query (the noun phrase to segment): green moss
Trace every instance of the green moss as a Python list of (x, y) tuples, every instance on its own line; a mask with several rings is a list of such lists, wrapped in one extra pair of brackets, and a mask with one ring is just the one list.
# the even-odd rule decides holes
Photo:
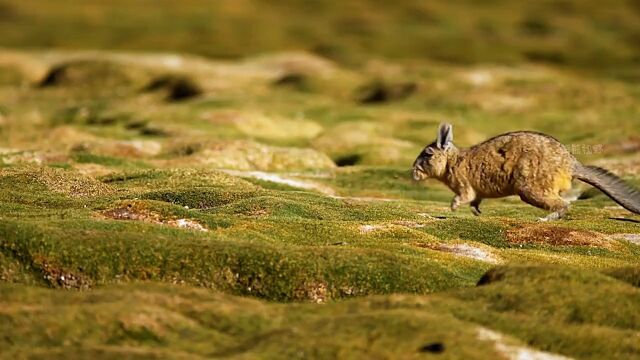
[(458, 317), (511, 333), (535, 347), (581, 358), (622, 358), (633, 357), (638, 351), (637, 345), (627, 339), (624, 335), (636, 330), (638, 325), (637, 310), (639, 292), (630, 285), (597, 273), (559, 267), (514, 267), (494, 270), (493, 279), (489, 285), (479, 287), (473, 291), (459, 292), (455, 296), (484, 311), (476, 312), (468, 308), (455, 310)]
[(478, 241), (496, 247), (507, 247), (508, 245), (505, 239), (504, 228), (500, 223), (493, 221), (487, 220), (456, 218), (450, 218), (434, 222), (425, 227), (423, 231), (444, 239), (458, 239)]
[(398, 205), (392, 204), (351, 201), (347, 199), (336, 199), (317, 194), (297, 191), (293, 192), (272, 191), (261, 196), (243, 200), (226, 207), (215, 209), (216, 213), (241, 214), (251, 216), (258, 212), (264, 215), (286, 219), (305, 218), (319, 220), (365, 221), (370, 220), (394, 220), (413, 219), (417, 217), (405, 213)]
[(237, 191), (219, 190), (204, 188), (187, 188), (181, 189), (161, 190), (144, 194), (143, 198), (168, 202), (193, 208), (204, 209), (223, 205), (249, 197), (255, 196), (256, 192)]
[[(48, 273), (55, 266), (79, 277), (84, 276), (94, 284), (108, 283), (118, 279), (178, 280), (242, 294), (250, 294), (276, 300), (307, 299), (310, 295), (299, 289), (309, 283), (323, 283), (330, 298), (382, 292), (422, 292), (458, 286), (462, 283), (470, 284), (477, 280), (483, 268), (473, 265), (464, 269), (430, 259), (371, 249), (343, 249), (335, 247), (282, 247), (277, 245), (277, 238), (270, 242), (257, 239), (248, 232), (245, 240), (241, 234), (232, 240), (226, 234), (214, 235), (200, 234), (134, 222), (92, 221), (66, 221), (58, 220), (44, 227), (21, 221), (5, 221), (0, 230), (2, 236), (13, 239), (4, 243), (3, 248), (14, 253), (27, 264)], [(417, 274), (430, 274), (416, 281)], [(304, 269), (317, 269), (311, 273)]]
[(107, 175), (100, 178), (103, 182), (122, 190), (139, 191), (137, 192), (164, 189), (171, 189), (181, 187), (188, 188), (192, 187), (205, 188), (213, 188), (220, 191), (227, 189), (231, 189), (235, 191), (255, 192), (261, 188), (241, 178), (232, 176), (220, 171), (201, 169), (160, 169), (146, 170), (136, 169), (134, 170), (128, 170)]
[[(45, 351), (63, 354), (91, 354), (99, 358), (127, 354), (134, 348), (137, 355), (191, 356), (202, 355), (260, 357), (300, 356), (315, 358), (357, 358), (373, 354), (394, 357), (436, 356), (446, 358), (484, 359), (505, 356), (506, 348), (519, 349), (524, 346), (572, 357), (624, 359), (635, 356), (640, 349), (632, 337), (638, 323), (638, 289), (599, 273), (579, 271), (563, 267), (501, 267), (489, 272), (493, 278), (481, 286), (431, 295), (398, 295), (374, 296), (329, 303), (321, 306), (313, 304), (274, 304), (190, 287), (141, 283), (106, 287), (88, 292), (64, 292), (12, 285), (0, 285), (0, 299), (5, 305), (0, 329), (6, 353), (41, 354)], [(493, 339), (482, 337), (488, 330), (493, 332)], [(76, 344), (71, 348), (66, 347), (63, 338)]]
[(4, 190), (0, 196), (7, 203), (14, 203), (27, 205), (48, 206), (53, 208), (69, 206), (77, 206), (88, 199), (95, 199), (99, 197), (111, 197), (114, 193), (112, 188), (90, 177), (84, 176), (72, 171), (58, 168), (42, 167), (13, 167), (0, 170), (0, 187)]
[[(546, 213), (515, 198), (485, 200), (482, 217), (474, 217), (466, 206), (453, 213), (448, 207), (454, 193), (438, 181), (412, 182), (409, 169), (422, 146), (431, 141), (441, 120), (454, 123), (456, 145), (469, 146), (502, 132), (529, 129), (551, 133), (577, 152), (583, 163), (599, 163), (638, 186), (636, 154), (639, 91), (636, 85), (557, 66), (516, 65), (522, 56), (596, 69), (620, 55), (617, 39), (598, 36), (602, 20), (598, 8), (570, 2), (560, 10), (548, 4), (520, 7), (501, 2), (468, 9), (468, 4), (380, 5), (372, 18), (367, 3), (287, 5), (287, 22), (274, 22), (282, 4), (257, 5), (250, 1), (231, 7), (223, 5), (204, 15), (196, 0), (178, 6), (125, 3), (108, 8), (120, 27), (108, 33), (121, 35), (140, 26), (157, 35), (125, 46), (179, 49), (183, 26), (203, 28), (197, 43), (223, 43), (194, 51), (208, 53), (235, 48), (236, 55), (269, 49), (297, 34), (306, 46), (316, 41), (316, 30), (338, 40), (333, 49), (321, 43), (317, 52), (348, 60), (351, 54), (417, 54), (424, 51), (452, 61), (508, 60), (513, 63), (472, 66), (381, 59), (349, 68), (315, 55), (286, 53), (219, 62), (187, 55), (59, 51), (18, 53), (34, 64), (63, 64), (69, 76), (45, 88), (23, 87), (11, 79), (0, 87), (0, 330), (0, 349), (11, 357), (206, 357), (395, 358), (434, 357), (464, 359), (505, 357), (493, 340), (480, 339), (479, 326), (501, 333), (506, 346), (528, 346), (576, 358), (635, 358), (638, 353), (638, 273), (637, 217), (618, 207), (603, 194), (588, 193), (572, 205), (568, 218), (551, 225), (534, 223)], [(0, 41), (14, 43), (16, 36), (35, 37), (38, 26), (19, 32), (20, 24), (58, 24), (55, 34), (80, 45), (88, 40), (74, 31), (78, 19), (103, 22), (103, 5), (68, 8), (65, 0), (52, 6), (40, 1), (0, 6), (0, 17), (13, 27)], [(189, 101), (173, 101), (140, 89), (175, 64), (205, 92)], [(358, 87), (371, 79), (385, 79), (366, 100), (398, 96), (397, 101), (360, 105), (354, 96)], [(626, 4), (607, 4), (619, 24), (636, 23)], [(242, 42), (243, 32), (225, 33), (228, 29), (267, 27), (274, 30)], [(252, 178), (264, 175), (256, 170), (301, 182), (298, 187)], [(591, 65), (582, 51), (608, 49)], [(491, 53), (476, 38), (481, 33), (493, 38)], [(162, 22), (157, 9), (171, 9), (172, 22)], [(573, 10), (571, 25), (552, 15)], [(508, 50), (496, 34), (514, 34)], [(162, 93), (178, 86), (171, 80), (158, 85)], [(219, 38), (203, 42), (212, 23)], [(496, 263), (497, 267), (483, 286), (475, 286)], [(517, 232), (552, 225), (554, 231)], [(38, 21), (12, 21), (28, 15), (34, 13)], [(348, 29), (346, 36), (330, 36), (334, 29)], [(156, 24), (136, 16), (134, 23), (130, 14), (147, 14)], [(408, 94), (401, 87), (408, 81), (416, 85)], [(356, 39), (366, 33), (371, 47)], [(374, 34), (381, 23), (386, 35)], [(419, 48), (410, 39), (419, 33)], [(176, 27), (165, 33), (158, 25)], [(242, 13), (260, 15), (242, 20)], [(358, 14), (354, 19), (335, 14)], [(588, 37), (588, 47), (577, 40)]]

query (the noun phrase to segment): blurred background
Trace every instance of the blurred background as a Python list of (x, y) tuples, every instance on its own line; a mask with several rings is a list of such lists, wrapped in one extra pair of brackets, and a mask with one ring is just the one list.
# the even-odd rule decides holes
[(259, 53), (286, 50), (305, 50), (345, 64), (356, 65), (372, 57), (392, 59), (428, 59), (461, 64), (490, 62), (508, 64), (527, 62), (545, 63), (593, 71), (603, 74), (637, 80), (640, 75), (640, 0), (563, 0), (519, 1), (497, 0), (478, 1), (468, 0), (436, 1), (408, 0), (397, 1), (371, 0), (335, 1), (327, 0), (277, 0), (273, 1), (247, 0), (221, 1), (193, 0), (176, 1), (164, 0), (96, 0), (86, 1), (64, 0), (0, 0), (0, 46), (28, 48), (107, 49), (184, 52), (219, 58), (237, 58)]

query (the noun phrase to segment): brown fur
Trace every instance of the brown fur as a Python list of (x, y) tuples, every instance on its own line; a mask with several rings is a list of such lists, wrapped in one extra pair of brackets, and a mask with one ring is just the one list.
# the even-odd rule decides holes
[[(605, 182), (588, 181), (582, 176), (585, 168), (577, 160), (562, 144), (552, 137), (541, 133), (522, 131), (503, 134), (466, 149), (458, 149), (453, 145), (451, 125), (443, 124), (440, 128), (437, 141), (425, 147), (414, 163), (413, 174), (415, 180), (423, 180), (427, 178), (436, 178), (448, 186), (456, 195), (452, 201), (451, 208), (455, 211), (459, 205), (470, 204), (475, 215), (480, 214), (479, 205), (483, 198), (496, 198), (517, 195), (524, 201), (534, 206), (553, 212), (544, 220), (553, 220), (562, 217), (568, 209), (568, 203), (560, 196), (571, 188), (571, 182), (575, 177), (596, 186)], [(616, 201), (623, 204), (626, 198), (635, 196), (630, 188), (618, 187), (616, 192), (606, 187), (597, 186), (610, 196), (614, 193), (618, 194)], [(635, 204), (638, 199), (631, 199), (626, 202)], [(632, 211), (636, 208), (624, 206)]]

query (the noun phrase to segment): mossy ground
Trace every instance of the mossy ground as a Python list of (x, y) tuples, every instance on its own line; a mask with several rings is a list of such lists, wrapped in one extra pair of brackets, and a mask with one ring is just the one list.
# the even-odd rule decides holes
[[(5, 320), (1, 324), (3, 353), (8, 356), (68, 358), (81, 357), (110, 358), (117, 355), (132, 358), (182, 357), (265, 358), (409, 358), (484, 359), (532, 355), (530, 347), (584, 359), (628, 359), (637, 357), (640, 349), (638, 344), (640, 291), (630, 283), (618, 280), (613, 276), (588, 270), (553, 266), (505, 266), (494, 269), (484, 277), (480, 286), (430, 295), (381, 295), (324, 304), (277, 304), (184, 286), (149, 284), (112, 285), (85, 292), (69, 292), (6, 284), (0, 286), (0, 298), (4, 305), (0, 313)], [(491, 328), (491, 338), (484, 335)]]
[[(408, 175), (413, 159), (444, 119), (453, 123), (456, 142), (465, 147), (504, 131), (528, 129), (549, 133), (568, 145), (581, 160), (609, 168), (637, 186), (640, 182), (639, 134), (640, 90), (637, 83), (532, 64), (463, 66), (428, 62), (371, 61), (357, 70), (308, 53), (267, 54), (236, 61), (214, 61), (193, 56), (141, 53), (9, 50), (0, 54), (0, 283), (0, 348), (6, 357), (154, 357), (391, 358), (492, 358), (535, 349), (579, 358), (640, 358), (639, 319), (640, 220), (596, 191), (584, 191), (565, 220), (545, 225), (535, 221), (545, 213), (512, 198), (485, 201), (480, 218), (465, 210), (449, 212), (450, 191), (434, 181), (416, 185)], [(533, 19), (525, 26), (532, 31), (547, 31)], [(23, 35), (14, 33), (3, 41), (14, 42)]]

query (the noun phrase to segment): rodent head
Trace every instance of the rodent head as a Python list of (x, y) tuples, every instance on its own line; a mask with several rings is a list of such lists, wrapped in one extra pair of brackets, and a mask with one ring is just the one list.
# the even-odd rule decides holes
[(446, 122), (440, 125), (436, 141), (426, 146), (416, 159), (413, 165), (413, 176), (414, 180), (419, 181), (429, 178), (441, 178), (445, 175), (449, 158), (458, 151), (453, 142), (453, 137), (452, 126)]

